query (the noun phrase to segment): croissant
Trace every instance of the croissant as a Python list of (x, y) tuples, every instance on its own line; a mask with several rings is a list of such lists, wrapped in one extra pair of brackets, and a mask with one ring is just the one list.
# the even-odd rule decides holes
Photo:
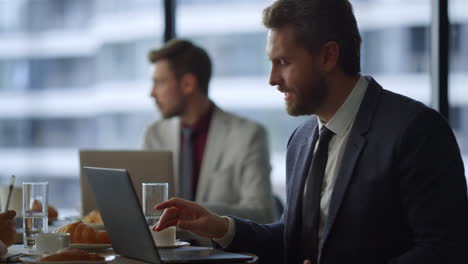
[[(48, 206), (48, 218), (49, 222), (53, 222), (53, 221), (57, 220), (58, 216), (58, 212), (57, 211), (53, 206), (49, 205)], [(39, 201), (34, 199), (31, 209), (34, 212), (41, 212), (42, 210), (42, 203)]]
[(82, 220), (84, 223), (88, 223), (103, 224), (103, 221), (99, 212), (100, 211), (94, 210), (93, 210), (87, 214)]
[(100, 256), (95, 253), (91, 253), (84, 251), (80, 249), (72, 248), (67, 248), (54, 254), (49, 255), (41, 258), (40, 260), (42, 263), (42, 261), (46, 262), (48, 261), (52, 262), (63, 261), (104, 261), (105, 259), (104, 257)]
[(56, 221), (58, 218), (58, 214), (57, 210), (53, 207), (54, 206), (48, 205), (48, 220), (51, 222)]
[(106, 231), (96, 231), (91, 227), (79, 221), (77, 222), (65, 225), (55, 230), (54, 233), (70, 233), (70, 242), (73, 244), (77, 243), (84, 244), (110, 244), (110, 240)]

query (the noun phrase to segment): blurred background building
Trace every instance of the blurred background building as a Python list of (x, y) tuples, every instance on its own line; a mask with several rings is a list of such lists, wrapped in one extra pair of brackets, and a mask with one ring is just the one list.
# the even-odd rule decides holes
[[(151, 83), (150, 68), (146, 56), (149, 49), (158, 47), (163, 43), (164, 21), (163, 0), (0, 0), (0, 183), (7, 183), (11, 174), (16, 174), (18, 182), (30, 180), (50, 182), (50, 203), (66, 214), (77, 214), (80, 200), (78, 150), (82, 148), (117, 149), (140, 149), (145, 126), (160, 116), (153, 101), (149, 96)], [(268, 128), (271, 151), (272, 179), (275, 193), (284, 200), (285, 186), (284, 164), (286, 145), (289, 135), (304, 118), (292, 118), (286, 114), (281, 94), (268, 85), (269, 63), (265, 53), (266, 31), (261, 22), (262, 11), (272, 0), (177, 0), (175, 21), (177, 37), (189, 39), (206, 48), (214, 61), (214, 77), (210, 86), (211, 97), (221, 107), (260, 122)], [(419, 100), (429, 105), (431, 101), (430, 56), (431, 0), (352, 0), (363, 40), (362, 53), (362, 73), (372, 76), (386, 88)], [(466, 0), (448, 0), (451, 26), (449, 91), (450, 99), (450, 122), (455, 132), (464, 157), (465, 165), (468, 166), (468, 30), (468, 8)]]

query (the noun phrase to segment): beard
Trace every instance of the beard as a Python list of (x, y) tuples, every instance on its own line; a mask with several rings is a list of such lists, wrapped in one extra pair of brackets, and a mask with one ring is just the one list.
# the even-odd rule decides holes
[(182, 112), (180, 108), (172, 108), (174, 109), (170, 109), (170, 111), (162, 111), (161, 109), (161, 114), (164, 119), (168, 119), (173, 117), (180, 116)]
[[(328, 87), (323, 76), (318, 79), (313, 81), (311, 81), (293, 90), (294, 96), (293, 100), (286, 102), (286, 110), (290, 116), (296, 116), (309, 115), (316, 114), (318, 109), (321, 107), (326, 98), (328, 94)], [(292, 90), (286, 88), (283, 90)]]
[(186, 107), (188, 99), (181, 93), (181, 85), (179, 81), (176, 86), (172, 87), (173, 91), (172, 95), (164, 97), (164, 99), (156, 100), (157, 105), (161, 115), (165, 119), (167, 119), (180, 116), (186, 111)]
[(181, 116), (182, 114), (185, 110), (185, 104), (184, 100), (180, 100), (177, 102), (171, 102), (171, 105), (166, 105), (164, 106), (159, 103), (157, 103), (159, 109), (162, 117), (165, 119), (168, 119), (174, 117)]

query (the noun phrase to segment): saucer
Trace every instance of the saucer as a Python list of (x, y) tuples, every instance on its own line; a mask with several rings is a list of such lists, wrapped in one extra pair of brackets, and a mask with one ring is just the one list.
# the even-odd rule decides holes
[(117, 258), (116, 257), (112, 255), (110, 256), (105, 256), (105, 260), (103, 261), (65, 261), (49, 262), (39, 261), (40, 257), (41, 256), (29, 256), (21, 257), (19, 260), (24, 263), (33, 264), (44, 264), (48, 263), (61, 264), (100, 264), (109, 263), (115, 260)]
[(176, 248), (185, 246), (189, 246), (190, 244), (189, 242), (177, 240), (175, 243), (176, 244), (170, 245), (159, 245), (156, 247), (161, 248)]

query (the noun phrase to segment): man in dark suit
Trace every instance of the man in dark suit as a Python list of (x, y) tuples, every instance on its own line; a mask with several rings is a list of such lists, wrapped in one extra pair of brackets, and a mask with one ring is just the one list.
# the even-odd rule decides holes
[(277, 86), (279, 91), (285, 94), (286, 108), (290, 115), (312, 115), (291, 136), (288, 145), (286, 161), (287, 189), (287, 207), (279, 222), (266, 225), (260, 225), (239, 218), (218, 216), (192, 202), (176, 199), (158, 205), (155, 209), (166, 209), (156, 231), (174, 225), (213, 239), (227, 250), (257, 253), (262, 263), (311, 263), (330, 264), (353, 263), (366, 264), (389, 263), (395, 264), (468, 263), (468, 204), (466, 184), (460, 152), (452, 131), (444, 118), (435, 111), (416, 101), (383, 89), (373, 78), (360, 76), (360, 36), (350, 3), (346, 0), (278, 0), (264, 11), (264, 23), (269, 29), (267, 52), (272, 64), (270, 84)]

